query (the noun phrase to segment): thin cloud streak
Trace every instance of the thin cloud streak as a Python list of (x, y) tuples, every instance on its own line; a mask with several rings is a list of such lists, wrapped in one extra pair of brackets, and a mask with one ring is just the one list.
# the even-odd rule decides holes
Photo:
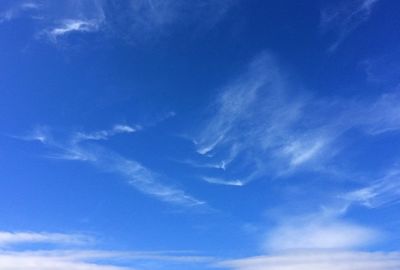
[(58, 38), (67, 34), (75, 32), (80, 32), (85, 33), (90, 32), (94, 32), (99, 30), (99, 22), (95, 21), (76, 20), (70, 19), (69, 20), (65, 20), (61, 22), (60, 22), (58, 26), (52, 29), (46, 31), (46, 32), (53, 41), (57, 41), (57, 37)]
[(335, 51), (346, 38), (362, 24), (368, 20), (371, 14), (374, 7), (380, 0), (349, 0), (351, 1), (346, 1), (340, 5), (334, 6), (333, 7), (325, 8), (321, 11), (321, 27), (324, 33), (328, 33), (333, 32), (335, 36), (336, 40), (330, 46), (328, 50), (331, 52)]
[[(213, 257), (199, 256), (187, 252), (171, 251), (157, 251), (153, 252), (139, 251), (91, 250), (83, 247), (71, 249), (65, 248), (65, 245), (76, 244), (77, 235), (69, 234), (28, 232), (0, 232), (0, 239), (4, 244), (0, 250), (0, 269), (15, 270), (117, 270), (128, 270), (139, 269), (135, 267), (144, 263), (158, 264), (167, 266), (180, 264), (185, 265), (194, 265), (210, 263), (215, 261)], [(44, 248), (41, 248), (40, 244), (50, 244), (48, 243), (57, 245)], [(24, 248), (24, 244), (34, 244), (38, 244), (28, 249)], [(82, 234), (79, 238), (87, 239), (91, 238)], [(86, 241), (81, 244), (91, 244), (91, 242)]]
[(209, 177), (203, 177), (202, 179), (207, 182), (211, 184), (223, 185), (230, 186), (241, 186), (245, 185), (245, 182), (242, 181), (237, 179), (235, 180), (227, 180), (219, 178)]
[(267, 250), (277, 251), (288, 250), (315, 249), (315, 250), (332, 249), (338, 250), (364, 247), (377, 241), (379, 234), (374, 230), (358, 225), (333, 219), (334, 220), (315, 219), (317, 220), (296, 220), (292, 221), (288, 224), (284, 224), (273, 230), (268, 234), (267, 241), (265, 246)]
[(190, 207), (206, 205), (205, 202), (198, 200), (179, 189), (162, 183), (159, 180), (160, 176), (153, 172), (136, 161), (125, 158), (114, 152), (98, 145), (85, 144), (84, 142), (88, 140), (105, 140), (112, 136), (123, 133), (132, 133), (137, 130), (132, 127), (124, 125), (116, 125), (113, 129), (94, 132), (92, 133), (75, 133), (68, 139), (63, 142), (54, 139), (51, 135), (49, 129), (43, 128), (34, 130), (31, 135), (22, 138), (26, 140), (35, 140), (40, 142), (48, 147), (52, 153), (46, 157), (54, 159), (79, 161), (88, 163), (102, 170), (118, 174), (124, 178), (132, 186), (143, 193), (154, 197), (162, 201), (186, 207)]
[[(40, 29), (35, 36), (40, 39), (47, 39), (56, 43), (75, 33), (107, 32), (107, 35), (116, 35), (120, 38), (135, 42), (157, 38), (171, 32), (184, 21), (186, 25), (190, 25), (194, 28), (210, 28), (223, 18), (235, 0), (223, 0), (219, 1), (205, 0), (196, 0), (188, 2), (181, 0), (131, 0), (125, 1), (103, 0), (62, 0), (55, 2), (50, 0), (32, 1), (26, 2), (18, 1), (8, 9), (0, 13), (0, 23), (12, 21), (17, 18), (40, 18), (36, 26)], [(35, 14), (29, 14), (34, 10)]]
[(0, 231), (0, 247), (8, 246), (13, 245), (24, 243), (48, 243), (57, 244), (78, 245), (87, 244), (94, 241), (91, 237), (81, 235), (66, 234), (56, 233), (47, 233), (25, 232), (10, 232)]
[(221, 262), (217, 266), (221, 268), (236, 270), (396, 270), (400, 268), (400, 253), (396, 252), (365, 252), (343, 251), (299, 251), (297, 252), (272, 254), (268, 255)]
[(365, 187), (350, 192), (339, 196), (350, 204), (359, 204), (369, 208), (375, 208), (400, 202), (400, 170), (397, 168), (390, 170), (383, 178), (374, 181), (370, 184)]
[[(397, 105), (400, 99), (400, 95), (395, 92), (384, 94), (374, 100), (334, 100), (311, 97), (306, 91), (299, 91), (289, 79), (290, 78), (274, 56), (266, 52), (256, 57), (250, 64), (246, 72), (230, 83), (223, 87), (209, 111), (210, 117), (204, 121), (193, 140), (196, 151), (201, 157), (191, 160), (189, 165), (200, 168), (223, 168), (222, 178), (229, 179), (239, 178), (245, 184), (263, 176), (278, 177), (288, 175), (299, 169), (323, 171), (324, 165), (329, 163), (339, 151), (338, 144), (347, 131), (357, 129), (370, 136), (377, 136), (390, 132), (400, 131), (400, 111)], [(205, 172), (203, 177), (214, 177)]]

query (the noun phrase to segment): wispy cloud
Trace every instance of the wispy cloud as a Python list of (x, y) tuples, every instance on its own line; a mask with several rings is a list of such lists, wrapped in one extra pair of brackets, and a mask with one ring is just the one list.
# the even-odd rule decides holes
[[(311, 107), (308, 99), (294, 94), (291, 86), (276, 59), (269, 53), (264, 53), (256, 58), (250, 65), (246, 73), (230, 84), (224, 87), (221, 93), (213, 105), (215, 109), (195, 139), (195, 145), (199, 154), (209, 157), (208, 163), (215, 164), (225, 164), (224, 168), (227, 172), (227, 177), (232, 170), (242, 169), (253, 172), (242, 179), (243, 183), (250, 181), (258, 172), (274, 174), (278, 172), (289, 170), (303, 165), (312, 160), (323, 152), (325, 148), (336, 134), (328, 131), (328, 127), (313, 125), (312, 121), (308, 121), (306, 113)], [(227, 168), (228, 163), (231, 167)]]
[(358, 225), (330, 218), (330, 219), (316, 217), (303, 217), (301, 218), (293, 219), (279, 226), (268, 234), (267, 240), (265, 244), (266, 249), (274, 251), (291, 250), (302, 250), (306, 249), (319, 250), (327, 249), (340, 250), (346, 250), (368, 246), (378, 240), (378, 233), (371, 229)]
[(203, 177), (203, 180), (209, 183), (214, 184), (230, 186), (241, 186), (245, 185), (245, 182), (242, 181), (237, 179), (235, 180), (227, 180), (219, 178), (209, 177)]
[(85, 144), (84, 142), (89, 140), (92, 141), (105, 140), (112, 136), (123, 133), (132, 133), (140, 129), (140, 126), (135, 127), (124, 125), (115, 125), (111, 130), (104, 130), (88, 133), (80, 132), (74, 133), (64, 140), (54, 138), (48, 128), (42, 128), (34, 130), (31, 134), (22, 138), (26, 140), (35, 140), (41, 142), (49, 148), (51, 153), (46, 157), (55, 159), (79, 161), (88, 163), (99, 169), (115, 173), (125, 178), (127, 182), (138, 190), (145, 194), (150, 195), (160, 200), (182, 206), (196, 206), (205, 205), (205, 202), (198, 200), (181, 190), (170, 185), (165, 184), (160, 181), (160, 176), (144, 166), (137, 161), (125, 158), (120, 155), (97, 144)]
[(341, 2), (339, 4), (335, 3), (335, 6), (331, 6), (323, 9), (321, 12), (321, 27), (324, 33), (333, 33), (335, 37), (335, 41), (330, 45), (329, 50), (331, 52), (337, 49), (338, 46), (355, 30), (363, 23), (367, 21), (374, 7), (380, 0), (351, 0), (347, 1)]
[(60, 37), (67, 34), (75, 32), (94, 32), (98, 30), (99, 28), (99, 23), (95, 21), (88, 21), (80, 20), (68, 19), (70, 20), (65, 20), (61, 22), (55, 27), (51, 29), (46, 31), (50, 38), (55, 41)]
[(360, 204), (370, 208), (374, 208), (389, 204), (398, 203), (400, 202), (400, 170), (396, 168), (391, 170), (382, 178), (374, 181), (370, 184), (365, 187), (349, 192), (341, 196), (339, 196), (352, 204)]
[[(40, 38), (47, 38), (54, 42), (60, 41), (75, 33), (89, 33), (105, 31), (109, 34), (116, 35), (124, 39), (137, 41), (162, 36), (173, 31), (174, 27), (179, 27), (181, 22), (196, 28), (197, 26), (210, 27), (221, 19), (232, 4), (233, 0), (223, 0), (219, 1), (205, 0), (184, 1), (180, 0), (133, 0), (125, 1), (91, 0), (84, 1), (76, 0), (61, 0), (56, 2), (48, 0), (35, 0), (27, 1), (17, 0), (0, 14), (0, 22), (7, 22), (20, 17), (40, 18), (36, 25), (40, 30), (35, 35)], [(30, 14), (33, 10), (36, 14)]]
[(74, 143), (78, 143), (79, 141), (90, 140), (106, 140), (113, 136), (120, 134), (127, 133), (133, 133), (141, 130), (143, 128), (139, 125), (133, 126), (118, 124), (119, 125), (115, 125), (112, 129), (108, 130), (103, 130), (97, 131), (90, 133), (78, 132), (74, 134), (73, 139)]
[(237, 260), (226, 261), (217, 265), (223, 268), (238, 270), (323, 270), (396, 270), (400, 268), (400, 254), (395, 252), (362, 252), (344, 251), (340, 252), (336, 251), (327, 251), (323, 252), (319, 251), (310, 251), (306, 252), (295, 252), (246, 258)]
[(203, 177), (213, 184), (227, 184), (220, 179), (240, 179), (243, 185), (261, 176), (285, 176), (299, 169), (303, 169), (323, 171), (324, 166), (332, 161), (339, 150), (340, 141), (349, 130), (357, 129), (369, 136), (378, 136), (385, 133), (400, 131), (400, 126), (399, 95), (395, 90), (369, 100), (356, 100), (332, 98), (318, 98), (311, 96), (307, 90), (301, 90), (297, 83), (291, 81), (291, 77), (272, 54), (266, 52), (258, 56), (251, 62), (246, 71), (235, 80), (222, 88), (208, 112), (210, 116), (204, 121), (193, 140), (197, 152), (200, 156), (187, 162), (190, 166), (221, 169), (222, 173), (212, 175), (205, 170)]
[(41, 8), (42, 7), (39, 3), (26, 1), (27, 2), (21, 1), (15, 1), (12, 6), (7, 6), (3, 9), (0, 9), (0, 23), (5, 23), (20, 17), (26, 15), (29, 17), (34, 18), (37, 14), (37, 13)]
[(61, 244), (76, 245), (87, 244), (93, 241), (91, 237), (83, 235), (68, 234), (54, 233), (48, 233), (26, 232), (8, 232), (0, 231), (0, 247), (25, 243), (42, 243)]
[[(203, 265), (215, 261), (214, 257), (198, 256), (192, 253), (175, 251), (154, 252), (134, 251), (96, 250), (90, 249), (86, 249), (83, 245), (78, 248), (68, 249), (64, 245), (76, 244), (82, 240), (91, 239), (90, 237), (56, 233), (18, 232), (0, 232), (0, 265), (0, 269), (15, 270), (118, 270), (149, 269), (146, 267), (139, 267), (150, 263), (158, 269), (166, 269), (178, 265), (186, 265), (189, 267), (193, 265)], [(31, 243), (52, 244), (58, 244), (55, 246), (43, 248), (39, 245), (26, 249), (23, 244), (33, 244)], [(92, 243), (91, 242), (83, 241), (82, 244)]]
[(230, 0), (213, 1), (209, 0), (195, 0), (191, 1), (177, 0), (136, 0), (134, 1), (118, 2), (114, 2), (108, 5), (110, 13), (118, 13), (120, 17), (110, 17), (108, 21), (114, 28), (117, 32), (122, 32), (125, 37), (133, 40), (146, 39), (162, 36), (173, 31), (174, 27), (179, 27), (183, 21), (186, 26), (197, 27), (211, 27), (223, 17), (234, 1)]

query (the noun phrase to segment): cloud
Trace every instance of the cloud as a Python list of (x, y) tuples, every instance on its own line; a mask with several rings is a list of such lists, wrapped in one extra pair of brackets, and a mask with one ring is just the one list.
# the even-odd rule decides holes
[(10, 6), (5, 5), (5, 8), (2, 10), (0, 10), (0, 23), (3, 23), (8, 22), (17, 18), (19, 18), (24, 15), (26, 15), (30, 17), (34, 17), (37, 12), (39, 11), (42, 6), (39, 3), (35, 2), (30, 2), (16, 1)]
[(67, 34), (74, 32), (94, 32), (98, 30), (99, 28), (99, 23), (95, 21), (90, 21), (78, 20), (68, 19), (70, 20), (65, 20), (59, 23), (59, 25), (54, 28), (51, 29), (46, 31), (50, 38), (55, 41), (60, 37)]
[(120, 134), (128, 133), (134, 133), (141, 130), (143, 128), (139, 125), (133, 126), (118, 124), (112, 128), (112, 129), (108, 130), (102, 130), (90, 133), (78, 132), (75, 134), (73, 139), (74, 143), (77, 143), (81, 141), (88, 140), (106, 140), (113, 136)]
[(72, 245), (81, 244), (86, 244), (93, 241), (90, 237), (82, 235), (77, 235), (54, 233), (46, 233), (24, 232), (8, 232), (0, 231), (0, 247), (24, 243), (41, 243), (64, 244), (74, 244)]
[(321, 12), (321, 27), (324, 33), (333, 33), (335, 37), (335, 41), (331, 45), (328, 50), (332, 52), (337, 49), (338, 46), (354, 31), (362, 24), (368, 20), (372, 11), (374, 7), (380, 0), (351, 0), (349, 1), (345, 1), (330, 7), (324, 8)]
[(360, 120), (360, 124), (365, 127), (366, 132), (372, 135), (379, 135), (388, 132), (400, 131), (400, 108), (398, 105), (400, 101), (400, 95), (396, 90), (395, 92), (382, 94), (382, 96), (373, 103), (367, 105), (366, 109), (364, 109), (364, 117)]
[[(247, 71), (232, 82), (223, 87), (212, 108), (211, 115), (203, 124), (194, 139), (197, 153), (208, 158), (205, 164), (224, 164), (225, 178), (239, 178), (235, 175), (239, 172), (247, 171), (247, 176), (241, 177), (243, 183), (247, 183), (256, 177), (265, 174), (275, 175), (295, 169), (311, 162), (322, 154), (328, 146), (338, 135), (334, 126), (326, 123), (317, 118), (323, 108), (318, 108), (312, 103), (311, 99), (294, 93), (293, 88), (281, 66), (271, 53), (263, 53), (255, 58), (248, 67)], [(310, 114), (314, 114), (316, 119), (310, 119)]]
[(240, 259), (236, 260), (225, 261), (218, 264), (219, 267), (235, 270), (396, 270), (400, 268), (400, 253), (394, 252), (373, 252), (335, 251), (327, 251), (323, 252), (319, 251), (310, 251), (306, 252), (298, 252), (284, 253)]
[(172, 32), (181, 26), (183, 22), (193, 28), (204, 28), (211, 27), (224, 16), (234, 0), (223, 0), (219, 1), (203, 0), (186, 1), (182, 0), (130, 0), (126, 1), (104, 0), (60, 0), (56, 2), (49, 0), (33, 0), (29, 1), (15, 0), (9, 7), (0, 13), (0, 22), (8, 22), (17, 18), (41, 19), (32, 21), (38, 30), (36, 37), (49, 39), (55, 43), (75, 33), (107, 32), (107, 36), (114, 35), (125, 40), (140, 41), (155, 37), (160, 37)]
[(153, 37), (165, 36), (165, 34), (173, 32), (175, 29), (180, 27), (182, 23), (192, 28), (201, 27), (206, 28), (211, 27), (221, 19), (229, 9), (234, 1), (230, 0), (213, 1), (211, 0), (195, 0), (191, 1), (177, 0), (136, 0), (123, 2), (119, 1), (109, 1), (107, 5), (110, 14), (118, 14), (119, 16), (110, 16), (107, 21), (112, 26), (114, 30), (122, 34), (126, 37), (133, 40), (154, 38)]
[(207, 182), (213, 184), (221, 185), (234, 186), (242, 186), (246, 184), (242, 181), (237, 179), (235, 180), (227, 180), (218, 178), (210, 177), (203, 177), (202, 179)]
[[(313, 171), (326, 172), (332, 171), (324, 168), (332, 165), (341, 150), (341, 141), (345, 139), (348, 131), (355, 130), (361, 131), (363, 136), (376, 136), (400, 130), (400, 96), (395, 90), (369, 99), (343, 99), (328, 97), (316, 97), (293, 81), (288, 73), (271, 53), (264, 52), (251, 61), (245, 72), (221, 88), (213, 103), (207, 107), (208, 117), (196, 128), (192, 139), (197, 155), (184, 163), (197, 168), (204, 168), (202, 178), (213, 184), (227, 184), (221, 179), (240, 179), (243, 185), (261, 177), (280, 177), (289, 175), (300, 169)], [(222, 169), (217, 174), (206, 168)]]
[(374, 181), (370, 184), (365, 187), (352, 191), (340, 196), (342, 198), (352, 204), (360, 204), (366, 207), (375, 208), (386, 205), (400, 202), (400, 170), (396, 168), (391, 170), (382, 178)]
[[(53, 233), (23, 232), (0, 232), (0, 269), (9, 270), (118, 270), (149, 269), (146, 267), (139, 267), (146, 264), (157, 265), (162, 265), (156, 269), (167, 269), (177, 264), (190, 265), (204, 264), (215, 260), (214, 258), (203, 256), (196, 256), (188, 252), (170, 251), (158, 252), (98, 250), (86, 249), (82, 247), (78, 249), (67, 249), (62, 246), (66, 244), (76, 244), (76, 241), (83, 239), (91, 239), (90, 237), (82, 235), (76, 235)], [(47, 245), (45, 249), (39, 245), (23, 248), (26, 243), (45, 243), (58, 244), (54, 247)], [(87, 244), (87, 241), (83, 241), (82, 244)]]
[(99, 169), (117, 174), (123, 177), (132, 186), (143, 193), (154, 197), (162, 201), (182, 206), (188, 207), (205, 205), (205, 202), (198, 200), (181, 190), (170, 185), (165, 184), (160, 181), (160, 176), (144, 166), (137, 161), (125, 158), (114, 152), (97, 144), (88, 144), (83, 142), (88, 141), (94, 141), (105, 140), (115, 135), (123, 133), (133, 133), (142, 128), (140, 126), (134, 127), (126, 125), (115, 125), (111, 130), (104, 130), (88, 133), (78, 132), (71, 135), (66, 140), (54, 139), (49, 128), (40, 128), (36, 129), (29, 135), (21, 138), (27, 140), (33, 140), (38, 141), (48, 147), (51, 152), (47, 157), (54, 159), (79, 161), (88, 163)]
[(372, 243), (378, 239), (378, 233), (371, 229), (358, 225), (335, 220), (318, 220), (298, 220), (292, 221), (288, 224), (283, 224), (268, 234), (266, 245), (267, 250), (290, 250), (313, 249), (317, 250), (326, 249), (342, 250), (363, 247)]

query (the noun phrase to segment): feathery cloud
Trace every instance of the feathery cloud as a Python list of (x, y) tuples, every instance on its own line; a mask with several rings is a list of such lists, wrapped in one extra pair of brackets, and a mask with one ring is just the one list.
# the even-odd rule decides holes
[(297, 251), (299, 252), (284, 253), (253, 257), (235, 260), (225, 261), (218, 264), (218, 267), (235, 270), (323, 270), (396, 270), (400, 268), (400, 254), (396, 252), (365, 252), (343, 251), (327, 251), (323, 252), (319, 251), (311, 251), (305, 252)]
[(317, 250), (326, 249), (334, 249), (339, 250), (363, 247), (372, 243), (377, 240), (378, 233), (371, 229), (358, 225), (335, 220), (320, 220), (296, 220), (280, 226), (268, 234), (266, 246), (267, 250), (290, 250), (313, 249)]
[(384, 205), (396, 203), (400, 202), (400, 170), (396, 168), (389, 171), (384, 177), (373, 182), (365, 187), (359, 189), (354, 191), (349, 192), (341, 196), (339, 196), (352, 204), (360, 204), (366, 207), (373, 208), (379, 207)]
[(111, 130), (103, 130), (90, 133), (84, 133), (82, 132), (74, 133), (66, 140), (58, 140), (54, 138), (48, 128), (39, 128), (34, 130), (31, 135), (22, 138), (26, 140), (36, 140), (47, 146), (50, 150), (51, 154), (47, 156), (48, 158), (86, 162), (102, 170), (115, 173), (121, 176), (132, 186), (143, 193), (154, 197), (162, 201), (186, 207), (205, 205), (205, 202), (198, 200), (179, 189), (163, 183), (159, 180), (160, 176), (136, 161), (125, 158), (118, 154), (99, 145), (87, 144), (82, 143), (88, 140), (94, 141), (105, 140), (115, 135), (123, 133), (133, 133), (142, 128), (140, 126), (134, 127), (126, 125), (115, 125)]
[(330, 45), (329, 50), (331, 52), (337, 49), (338, 46), (355, 30), (362, 24), (367, 21), (374, 7), (380, 0), (351, 0), (349, 1), (342, 2), (338, 5), (325, 8), (321, 11), (321, 27), (324, 33), (328, 33), (333, 32), (335, 36), (335, 41)]
[(158, 37), (170, 32), (183, 21), (194, 28), (211, 27), (223, 17), (234, 0), (223, 0), (219, 1), (205, 0), (184, 1), (180, 0), (130, 0), (126, 1), (104, 0), (60, 0), (56, 2), (49, 0), (32, 0), (28, 2), (17, 0), (7, 9), (0, 13), (0, 23), (10, 21), (16, 18), (24, 17), (31, 18), (40, 18), (35, 24), (40, 30), (36, 33), (36, 37), (49, 39), (53, 42), (57, 42), (74, 33), (90, 33), (104, 31), (125, 39), (137, 41), (147, 39), (155, 36)]
[[(87, 244), (92, 244), (85, 239), (93, 240), (90, 236), (53, 233), (23, 232), (6, 232), (2, 231), (0, 237), (0, 269), (13, 270), (116, 270), (124, 270), (143, 269), (135, 267), (147, 263), (165, 265), (157, 269), (166, 269), (171, 266), (179, 264), (188, 265), (206, 264), (215, 260), (214, 258), (203, 256), (199, 256), (186, 252), (171, 251), (157, 252), (101, 250), (86, 249), (83, 245), (78, 248), (68, 249), (64, 245)], [(30, 246), (28, 250), (23, 244), (55, 244), (55, 246), (47, 246), (43, 249), (40, 245)]]
[(210, 116), (204, 121), (193, 140), (197, 152), (201, 157), (190, 159), (189, 166), (222, 169), (223, 173), (211, 175), (209, 171), (204, 174), (202, 179), (210, 179), (209, 183), (228, 184), (220, 179), (241, 179), (241, 183), (245, 184), (262, 176), (284, 176), (298, 169), (323, 170), (324, 165), (332, 161), (339, 150), (335, 147), (350, 129), (357, 129), (369, 136), (376, 136), (400, 130), (399, 94), (395, 91), (386, 93), (371, 100), (336, 100), (312, 97), (306, 90), (302, 91), (290, 81), (290, 77), (271, 53), (266, 52), (256, 57), (250, 64), (245, 72), (232, 82), (223, 87), (209, 111)]
[(78, 235), (55, 233), (48, 233), (26, 232), (8, 232), (0, 231), (0, 246), (6, 246), (24, 243), (43, 243), (62, 244), (75, 245), (86, 244), (92, 242), (92, 240), (90, 237), (82, 235)]

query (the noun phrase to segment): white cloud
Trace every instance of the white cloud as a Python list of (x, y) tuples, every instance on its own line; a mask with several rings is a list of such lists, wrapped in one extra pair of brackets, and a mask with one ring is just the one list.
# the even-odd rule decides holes
[[(333, 169), (326, 169), (342, 149), (340, 145), (347, 131), (357, 129), (367, 135), (379, 135), (400, 130), (400, 96), (397, 92), (387, 93), (369, 100), (327, 99), (313, 97), (305, 91), (298, 90), (299, 86), (290, 82), (290, 77), (271, 53), (263, 53), (255, 58), (244, 73), (235, 80), (222, 88), (214, 103), (207, 107), (209, 115), (195, 132), (193, 139), (196, 152), (201, 155), (191, 159), (188, 165), (200, 168), (218, 168), (224, 170), (223, 174), (219, 174), (219, 179), (241, 179), (243, 184), (264, 176), (280, 177), (294, 172), (299, 169), (329, 172)], [(205, 170), (203, 177), (214, 180), (209, 171)], [(218, 181), (207, 181), (214, 184)]]
[(87, 140), (106, 140), (113, 136), (120, 134), (128, 133), (134, 133), (141, 130), (142, 129), (140, 125), (133, 126), (118, 124), (111, 129), (107, 130), (102, 130), (89, 133), (82, 132), (78, 132), (74, 135), (73, 142), (76, 143)]
[(310, 251), (306, 252), (300, 252), (284, 253), (253, 257), (235, 260), (225, 261), (218, 264), (219, 267), (235, 270), (396, 270), (400, 269), (400, 253), (394, 252), (367, 252), (341, 251), (327, 251), (323, 252), (319, 251)]
[[(91, 244), (91, 241), (85, 241), (93, 238), (83, 235), (76, 235), (53, 233), (23, 232), (0, 232), (0, 269), (5, 270), (123, 270), (144, 269), (135, 267), (145, 264), (150, 264), (152, 265), (159, 264), (164, 266), (156, 269), (167, 269), (177, 264), (192, 265), (208, 263), (215, 260), (211, 257), (197, 256), (187, 252), (171, 251), (157, 252), (92, 250), (79, 246), (79, 249), (65, 249), (64, 245), (77, 244)], [(56, 244), (56, 248), (49, 246), (43, 248), (38, 244), (49, 244), (47, 243)], [(26, 247), (25, 249), (23, 244), (30, 244), (34, 243), (39, 245)]]
[(15, 0), (9, 8), (0, 13), (0, 22), (7, 22), (17, 18), (41, 18), (35, 24), (39, 30), (35, 35), (40, 38), (48, 38), (52, 41), (56, 42), (74, 33), (84, 33), (104, 31), (110, 34), (129, 40), (139, 41), (161, 36), (171, 32), (183, 22), (194, 28), (210, 28), (221, 19), (229, 8), (234, 0), (222, 0), (218, 1), (206, 0), (195, 0), (191, 1), (177, 0), (131, 0), (125, 1), (103, 0), (61, 0), (57, 1), (47, 0), (37, 1), (33, 0), (29, 1)]
[(26, 14), (29, 18), (30, 17), (34, 16), (35, 12), (40, 11), (38, 10), (42, 7), (39, 3), (35, 2), (31, 2), (15, 1), (12, 6), (5, 7), (2, 11), (0, 6), (0, 23), (2, 23), (10, 21), (20, 17)]
[[(0, 252), (0, 268), (6, 270), (115, 270), (134, 269), (132, 268), (114, 266), (109, 264), (99, 264), (92, 262), (86, 261), (89, 259), (90, 261), (94, 259), (93, 257), (87, 258), (80, 256), (79, 260), (73, 257), (54, 254), (49, 257), (49, 254), (43, 255), (33, 253), (25, 252)], [(104, 259), (100, 255), (98, 258), (94, 258), (99, 260)]]
[(113, 26), (116, 31), (123, 32), (124, 36), (135, 40), (140, 40), (163, 36), (167, 33), (173, 32), (175, 27), (180, 27), (181, 23), (194, 28), (206, 28), (211, 27), (223, 17), (232, 4), (233, 0), (222, 0), (218, 1), (206, 0), (194, 0), (190, 1), (180, 0), (135, 0), (123, 2), (112, 2), (109, 6), (109, 10), (111, 14), (118, 14), (118, 17), (112, 17), (108, 18), (108, 23)]
[(8, 232), (0, 231), (0, 246), (6, 246), (24, 243), (41, 243), (64, 244), (86, 244), (93, 241), (90, 237), (82, 235), (77, 235), (54, 233), (47, 233), (25, 232)]
[(232, 180), (227, 180), (219, 178), (209, 177), (203, 177), (202, 179), (207, 182), (213, 184), (221, 185), (234, 186), (242, 186), (246, 184), (246, 183), (238, 179)]
[(90, 133), (73, 133), (69, 138), (64, 140), (52, 138), (49, 128), (39, 128), (33, 131), (31, 135), (21, 138), (27, 140), (35, 140), (39, 141), (48, 147), (51, 152), (47, 157), (55, 159), (80, 161), (89, 163), (99, 169), (115, 173), (123, 177), (132, 186), (141, 192), (166, 202), (186, 207), (206, 205), (206, 203), (187, 194), (183, 191), (170, 185), (160, 182), (161, 177), (135, 160), (125, 158), (118, 154), (99, 145), (88, 145), (81, 143), (87, 140), (105, 140), (112, 136), (122, 133), (132, 133), (141, 129), (140, 126), (134, 127), (123, 125), (116, 125), (110, 130), (103, 130)]
[(373, 182), (365, 187), (359, 189), (354, 191), (348, 192), (340, 197), (346, 200), (352, 204), (357, 203), (370, 208), (374, 208), (389, 204), (397, 203), (400, 202), (400, 171), (396, 168), (388, 172), (384, 177)]
[(372, 135), (377, 135), (382, 134), (387, 132), (400, 131), (400, 106), (397, 105), (400, 103), (400, 94), (397, 90), (396, 92), (383, 94), (380, 98), (373, 103), (366, 106), (364, 110), (364, 118), (359, 123), (364, 126), (367, 132)]
[(237, 178), (228, 174), (237, 170), (249, 170), (250, 174), (243, 178), (243, 183), (251, 181), (258, 174), (280, 174), (312, 162), (324, 152), (331, 141), (337, 137), (339, 133), (333, 128), (333, 124), (309, 118), (311, 113), (317, 118), (324, 109), (313, 105), (310, 99), (303, 98), (300, 94), (295, 94), (290, 83), (276, 59), (269, 53), (262, 53), (250, 65), (247, 71), (237, 79), (223, 88), (221, 93), (217, 98), (210, 118), (206, 120), (200, 131), (194, 140), (197, 152), (209, 159), (204, 164), (224, 164), (224, 169), (227, 173), (226, 178)]
[(49, 36), (54, 40), (64, 35), (75, 32), (94, 32), (98, 30), (99, 30), (99, 22), (95, 21), (89, 21), (74, 19), (67, 19), (69, 20), (64, 20), (57, 25), (56, 27), (46, 31)]
[(268, 234), (266, 245), (267, 250), (278, 250), (321, 249), (350, 249), (363, 247), (372, 243), (378, 239), (378, 233), (373, 230), (362, 226), (335, 220), (308, 220), (304, 221), (296, 220), (288, 224), (283, 224)]
[(367, 21), (374, 7), (380, 0), (352, 0), (348, 1), (345, 1), (330, 7), (323, 9), (321, 13), (321, 24), (322, 30), (326, 33), (333, 32), (335, 36), (335, 40), (331, 46), (329, 47), (329, 51), (333, 51), (355, 30), (363, 23)]

